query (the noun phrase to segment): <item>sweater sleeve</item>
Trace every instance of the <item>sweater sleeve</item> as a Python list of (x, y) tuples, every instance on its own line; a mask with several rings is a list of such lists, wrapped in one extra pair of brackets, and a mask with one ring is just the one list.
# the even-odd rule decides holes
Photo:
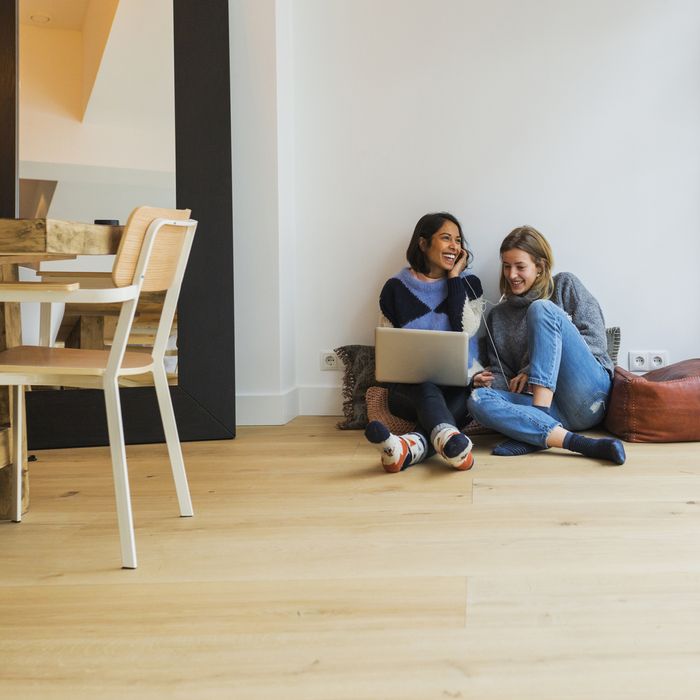
[(556, 301), (569, 316), (589, 347), (593, 355), (608, 369), (612, 364), (607, 353), (607, 340), (603, 312), (597, 300), (576, 276), (570, 273), (560, 273), (556, 279)]
[(447, 279), (447, 298), (448, 316), (452, 330), (474, 335), (480, 327), (484, 306), (482, 285), (478, 277), (474, 275), (456, 277)]
[(396, 278), (390, 278), (384, 285), (381, 291), (379, 299), (380, 313), (380, 325), (387, 325), (395, 327), (401, 327), (396, 300), (397, 288), (401, 283)]
[(380, 311), (378, 322), (378, 326), (381, 327), (394, 327), (394, 323), (393, 325), (390, 320)]
[(447, 278), (447, 314), (449, 319), (451, 330), (460, 332), (464, 331), (462, 314), (467, 300), (467, 289), (463, 279), (461, 277)]
[(462, 315), (462, 321), (463, 331), (474, 337), (480, 328), (484, 312), (485, 302), (481, 283), (478, 277), (470, 275), (464, 278), (467, 289), (467, 297)]

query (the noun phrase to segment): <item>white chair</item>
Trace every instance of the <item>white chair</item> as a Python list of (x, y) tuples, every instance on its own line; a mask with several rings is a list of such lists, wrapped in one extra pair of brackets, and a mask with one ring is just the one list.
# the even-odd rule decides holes
[[(137, 562), (119, 391), (120, 378), (151, 372), (162, 419), (181, 516), (192, 516), (193, 512), (180, 444), (164, 364), (165, 351), (183, 277), (197, 224), (190, 216), (190, 211), (139, 207), (129, 217), (116, 255), (111, 277), (102, 287), (83, 289), (78, 282), (34, 282), (0, 283), (0, 301), (54, 303), (122, 303), (111, 350), (93, 350), (31, 346), (19, 346), (0, 352), (0, 385), (12, 386), (13, 456), (14, 468), (13, 521), (21, 521), (23, 445), (23, 386), (28, 385), (98, 388), (104, 389), (123, 568), (136, 568)], [(141, 291), (166, 291), (152, 353), (127, 352), (126, 347)]]

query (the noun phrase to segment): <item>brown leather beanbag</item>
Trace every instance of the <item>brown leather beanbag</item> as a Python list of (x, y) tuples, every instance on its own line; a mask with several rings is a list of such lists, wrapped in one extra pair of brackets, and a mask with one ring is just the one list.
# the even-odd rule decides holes
[(609, 405), (604, 424), (609, 431), (626, 441), (637, 442), (667, 442), (700, 441), (700, 358), (687, 360), (641, 375), (636, 375), (616, 365)]

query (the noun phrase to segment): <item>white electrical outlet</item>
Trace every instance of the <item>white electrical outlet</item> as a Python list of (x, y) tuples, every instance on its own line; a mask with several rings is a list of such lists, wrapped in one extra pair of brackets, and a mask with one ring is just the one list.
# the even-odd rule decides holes
[(320, 369), (324, 371), (336, 371), (340, 369), (340, 362), (338, 357), (335, 352), (329, 351), (322, 351), (320, 355)]
[(628, 366), (630, 371), (637, 372), (645, 372), (650, 370), (649, 362), (649, 356), (647, 351), (640, 351), (634, 350), (628, 352)]
[(649, 359), (650, 369), (658, 369), (664, 367), (668, 365), (668, 352), (665, 350), (660, 350), (656, 351), (649, 351)]
[(634, 350), (628, 352), (628, 366), (630, 371), (637, 372), (645, 372), (664, 367), (668, 365), (668, 351), (664, 350)]

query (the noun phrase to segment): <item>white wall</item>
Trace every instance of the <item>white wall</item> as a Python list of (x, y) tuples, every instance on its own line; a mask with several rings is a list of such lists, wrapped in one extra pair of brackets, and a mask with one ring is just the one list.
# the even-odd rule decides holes
[[(485, 3), (469, 0), (298, 0), (260, 5), (250, 0), (231, 0), (234, 93), (267, 93), (269, 100), (234, 106), (238, 419), (248, 423), (250, 399), (259, 391), (268, 392), (269, 407), (289, 394), (289, 385), (272, 380), (264, 352), (296, 355), (294, 383), (301, 413), (338, 412), (338, 374), (319, 371), (319, 351), (347, 343), (370, 343), (377, 312), (377, 295), (384, 280), (403, 264), (403, 254), (415, 221), (426, 211), (446, 209), (459, 216), (476, 255), (474, 268), (495, 301), (498, 245), (511, 228), (527, 222), (541, 229), (553, 244), (558, 269), (576, 272), (601, 302), (609, 325), (623, 326), (622, 362), (628, 349), (668, 349), (671, 362), (700, 354), (700, 296), (691, 290), (700, 249), (700, 43), (700, 6), (690, 0), (501, 1)], [(254, 57), (251, 42), (244, 76), (237, 47), (254, 24), (267, 40)], [(293, 298), (294, 343), (280, 341), (283, 301)], [(279, 275), (281, 249), (295, 248), (295, 277)], [(277, 343), (267, 347), (264, 325), (272, 317)], [(287, 61), (275, 71), (274, 52), (283, 48)], [(269, 243), (275, 260), (268, 266), (263, 254)], [(275, 21), (274, 13), (291, 17), (291, 22)], [(279, 220), (255, 206), (270, 206)], [(292, 147), (278, 148), (284, 137)], [(295, 177), (279, 177), (291, 168)], [(255, 199), (248, 198), (254, 179)]]
[[(245, 2), (232, 1), (230, 8), (231, 93), (233, 132), (234, 228), (235, 232), (234, 274), (236, 301), (235, 328), (236, 338), (236, 374), (237, 394), (245, 397), (245, 407), (237, 406), (237, 416), (242, 409), (248, 423), (284, 423), (297, 413), (296, 394), (293, 381), (283, 370), (283, 364), (294, 350), (294, 338), (288, 340), (282, 329), (282, 312), (285, 296), (281, 287), (282, 271), (281, 247), (287, 244), (282, 241), (278, 182), (279, 174), (277, 85), (276, 16), (274, 0), (253, 0)], [(294, 233), (289, 233), (287, 239), (294, 240)]]

